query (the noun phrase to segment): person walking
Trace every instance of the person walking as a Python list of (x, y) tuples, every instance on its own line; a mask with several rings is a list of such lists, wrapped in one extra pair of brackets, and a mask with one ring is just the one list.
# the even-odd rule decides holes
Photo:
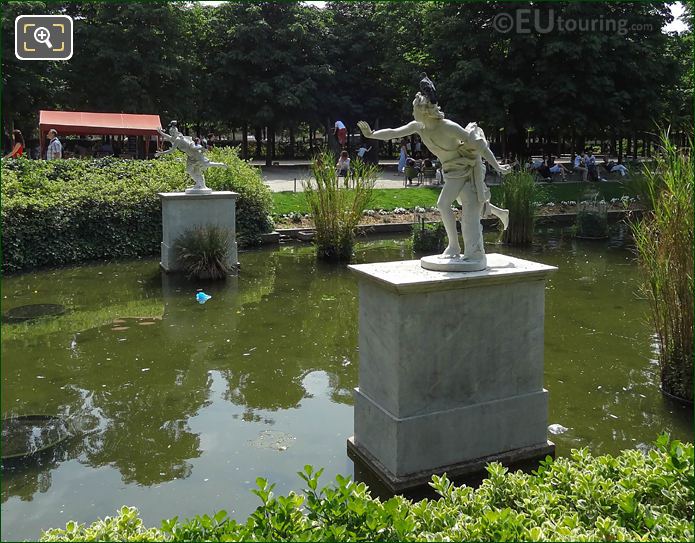
[(13, 132), (13, 147), (11, 151), (2, 158), (18, 158), (22, 156), (24, 151), (25, 144), (23, 136), (20, 130), (16, 129)]
[(406, 143), (405, 139), (401, 141), (398, 168), (398, 172), (403, 173), (405, 169), (406, 163), (408, 156)]
[(57, 136), (57, 131), (54, 129), (50, 129), (47, 135), (49, 142), (46, 153), (46, 160), (62, 159), (63, 154), (63, 148), (61, 143)]
[(342, 121), (338, 120), (335, 123), (333, 132), (336, 136), (340, 145), (343, 147), (347, 144), (347, 129), (345, 125)]

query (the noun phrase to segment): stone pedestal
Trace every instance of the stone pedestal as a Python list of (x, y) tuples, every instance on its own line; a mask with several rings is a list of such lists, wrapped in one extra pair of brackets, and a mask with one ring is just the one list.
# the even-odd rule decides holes
[(359, 386), (355, 391), (354, 436), (348, 442), (348, 453), (361, 459), (394, 493), (427, 483), (433, 473), (471, 475), (484, 468), (485, 462), (494, 460), (509, 464), (521, 464), (554, 454), (554, 445), (547, 440), (547, 392), (543, 387), (544, 309), (545, 278), (557, 268), (498, 254), (488, 254), (488, 269), (475, 272), (440, 272), (423, 269), (419, 260), (349, 266), (358, 277), (360, 297), (359, 320)]
[(214, 191), (207, 194), (197, 194), (177, 192), (173, 193), (159, 193), (162, 205), (162, 220), (163, 240), (161, 244), (161, 256), (160, 265), (167, 273), (180, 270), (173, 247), (177, 238), (185, 232), (198, 227), (217, 226), (230, 232), (230, 245), (228, 265), (234, 267), (238, 266), (238, 257), (235, 222), (237, 193), (229, 191)]

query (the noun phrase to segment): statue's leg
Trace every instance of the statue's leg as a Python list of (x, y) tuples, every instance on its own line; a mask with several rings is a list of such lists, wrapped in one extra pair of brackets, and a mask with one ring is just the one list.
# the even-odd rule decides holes
[(497, 207), (488, 200), (485, 203), (482, 216), (486, 217), (490, 215), (493, 215), (499, 218), (503, 225), (503, 229), (506, 230), (508, 226), (509, 220), (509, 210)]
[(464, 181), (463, 179), (452, 178), (445, 176), (445, 182), (437, 202), (437, 207), (440, 213), (448, 238), (448, 245), (442, 256), (453, 257), (460, 255), (461, 249), (458, 238), (458, 234), (456, 226), (456, 220), (454, 212), (451, 208), (451, 205), (461, 191)]
[(205, 184), (203, 175), (202, 170), (199, 164), (193, 163), (190, 168), (189, 173), (195, 182), (194, 189), (200, 189), (205, 188)]
[[(461, 220), (464, 245), (464, 259), (475, 260), (481, 260), (485, 257), (482, 232), (482, 226), (480, 219), (485, 203), (480, 201), (477, 193), (475, 179), (471, 179), (470, 182), (465, 183), (458, 195), (462, 204), (462, 215)], [(479, 163), (474, 167), (473, 176), (484, 176), (485, 172), (483, 164)]]

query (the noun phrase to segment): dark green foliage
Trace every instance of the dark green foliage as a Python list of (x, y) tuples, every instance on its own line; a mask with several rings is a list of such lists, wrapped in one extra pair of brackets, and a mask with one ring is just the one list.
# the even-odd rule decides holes
[(229, 253), (230, 233), (219, 227), (214, 226), (203, 228), (197, 228), (186, 232), (175, 241), (174, 246), (178, 260), (189, 278), (206, 279), (223, 279), (233, 271), (227, 263)]
[[(2, 161), (2, 218), (3, 272), (14, 272), (38, 267), (68, 264), (92, 259), (127, 258), (158, 254), (161, 240), (161, 203), (156, 193), (181, 190), (193, 184), (185, 173), (181, 155), (151, 161), (120, 160), (109, 158), (90, 160), (33, 161), (24, 159)], [(237, 157), (234, 151), (227, 149), (210, 152), (211, 159), (227, 163), (230, 167), (209, 169), (206, 175), (207, 185), (216, 190), (233, 190), (239, 193), (237, 201), (237, 220), (238, 242), (247, 244), (256, 242), (261, 234), (272, 229), (272, 222), (268, 215), (272, 204), (270, 193), (263, 183), (258, 172)]]
[(412, 241), (413, 243), (413, 250), (418, 253), (441, 253), (445, 248), (448, 241), (443, 223), (439, 222), (432, 224), (426, 224), (422, 219), (420, 224), (413, 227)]
[(399, 496), (384, 501), (371, 497), (367, 486), (338, 475), (333, 486), (319, 487), (321, 471), (307, 465), (299, 475), (305, 483), (303, 494), (275, 495), (272, 484), (258, 477), (256, 494), (262, 503), (243, 524), (229, 518), (224, 510), (180, 523), (176, 517), (162, 522), (161, 529), (146, 528), (134, 508), (122, 508), (117, 517), (100, 520), (89, 526), (69, 522), (65, 530), (53, 529), (43, 533), (41, 541), (131, 541), (154, 540), (191, 541), (579, 541), (688, 541), (693, 539), (693, 444), (671, 441), (664, 434), (649, 453), (627, 449), (617, 456), (592, 456), (587, 449), (573, 450), (570, 458), (546, 459), (534, 474), (512, 473), (496, 462), (487, 466), (488, 477), (479, 488), (452, 485), (446, 477), (433, 477), (432, 486), (441, 497), (414, 503)]

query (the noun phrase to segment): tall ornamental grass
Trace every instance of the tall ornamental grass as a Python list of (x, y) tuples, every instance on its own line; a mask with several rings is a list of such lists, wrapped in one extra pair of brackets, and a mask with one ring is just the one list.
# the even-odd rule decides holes
[(317, 256), (322, 259), (336, 261), (349, 261), (352, 255), (355, 238), (355, 231), (364, 211), (368, 207), (377, 175), (377, 167), (366, 164), (359, 160), (352, 161), (350, 176), (339, 180), (333, 156), (328, 153), (323, 153), (315, 157), (312, 166), (313, 179), (304, 182), (304, 194), (311, 212), (316, 230), (315, 242), (317, 249)]
[(503, 242), (513, 245), (527, 245), (532, 242), (535, 219), (535, 203), (541, 195), (541, 190), (535, 181), (533, 175), (527, 172), (512, 172), (504, 177), (501, 187), (501, 195), (502, 207), (509, 210), (509, 223), (508, 228), (503, 235)]
[(653, 166), (645, 171), (646, 177), (649, 211), (643, 219), (631, 223), (642, 277), (642, 290), (650, 304), (650, 319), (655, 329), (658, 340), (662, 390), (667, 393), (689, 401), (693, 401), (693, 244), (694, 240), (693, 173), (692, 139), (685, 150), (677, 148), (668, 138), (668, 134), (664, 134), (658, 155)]
[(177, 255), (177, 259), (182, 266), (188, 278), (207, 279), (225, 279), (234, 269), (228, 263), (230, 248), (232, 241), (230, 231), (218, 226), (208, 226), (206, 227), (198, 227), (188, 230), (178, 237), (174, 244), (174, 249)]

